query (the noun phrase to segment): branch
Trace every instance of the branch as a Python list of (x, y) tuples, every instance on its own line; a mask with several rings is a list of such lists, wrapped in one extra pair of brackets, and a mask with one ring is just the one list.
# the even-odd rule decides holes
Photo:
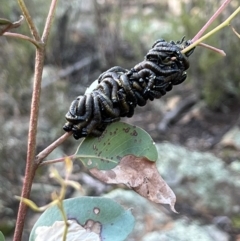
[(56, 7), (57, 3), (58, 0), (52, 0), (50, 8), (46, 21), (44, 29), (42, 36), (42, 39), (43, 43), (46, 43), (48, 38), (51, 26), (53, 20)]
[(42, 45), (40, 42), (38, 42), (35, 40), (25, 35), (16, 33), (6, 32), (3, 34), (3, 36), (16, 38), (26, 40), (30, 42), (35, 45), (35, 47), (39, 48), (43, 46)]
[(34, 24), (31, 16), (25, 4), (24, 0), (18, 0), (18, 3), (21, 9), (25, 19), (26, 19), (28, 25), (32, 35), (36, 41), (40, 42), (40, 40), (41, 40), (38, 32)]
[[(30, 120), (28, 138), (28, 142), (27, 157), (26, 164), (25, 173), (22, 192), (20, 197), (29, 198), (30, 194), (32, 183), (35, 173), (36, 165), (33, 161), (35, 158), (36, 138), (39, 107), (40, 94), (41, 88), (41, 80), (43, 67), (44, 57), (44, 48), (42, 49), (37, 48), (36, 51), (35, 66), (34, 79), (34, 83), (32, 99), (31, 107)], [(26, 216), (27, 206), (22, 202), (20, 202), (19, 207), (15, 231), (13, 241), (20, 241), (22, 234), (25, 220)]]
[[(49, 11), (48, 18), (46, 22), (43, 38), (45, 41), (42, 46), (42, 48), (36, 48), (35, 66), (34, 73), (34, 79), (32, 99), (31, 106), (30, 118), (28, 138), (28, 144), (26, 164), (25, 173), (21, 197), (29, 199), (32, 184), (35, 173), (38, 166), (38, 163), (34, 161), (35, 159), (36, 140), (39, 109), (41, 86), (42, 75), (44, 62), (46, 41), (48, 37), (55, 8), (57, 0), (53, 0)], [(16, 223), (16, 228), (14, 234), (13, 241), (21, 241), (22, 234), (27, 211), (27, 205), (20, 201)], [(34, 40), (40, 42), (41, 40), (26, 6), (23, 0), (17, 0), (22, 10), (24, 16), (27, 21), (28, 25), (33, 36)]]
[(233, 31), (236, 35), (239, 39), (240, 38), (240, 34), (236, 31), (234, 27), (231, 26), (231, 27)]
[(67, 132), (46, 148), (36, 156), (35, 162), (37, 165), (41, 164), (42, 160), (46, 157), (57, 147), (65, 141), (68, 137), (72, 135), (72, 133), (71, 132)]
[(215, 52), (216, 52), (225, 57), (226, 55), (226, 53), (222, 50), (207, 44), (203, 43), (199, 43), (198, 46), (201, 46), (214, 51)]
[(240, 12), (240, 7), (238, 7), (225, 21), (209, 32), (202, 37), (197, 40), (192, 44), (188, 46), (188, 47), (181, 51), (183, 52), (181, 53), (185, 53), (192, 49), (192, 48), (196, 46), (204, 40), (206, 39), (220, 30), (225, 27), (230, 25), (231, 20)]
[(65, 161), (67, 157), (68, 158), (73, 159), (75, 155), (75, 154), (68, 156), (55, 159), (51, 160), (46, 160), (48, 161), (41, 162), (39, 166), (42, 166), (56, 163)]
[(194, 42), (202, 36), (202, 35), (209, 26), (219, 15), (226, 7), (230, 2), (232, 0), (225, 0), (221, 6), (219, 8), (214, 14), (207, 22), (197, 34), (196, 34), (192, 40), (192, 42)]

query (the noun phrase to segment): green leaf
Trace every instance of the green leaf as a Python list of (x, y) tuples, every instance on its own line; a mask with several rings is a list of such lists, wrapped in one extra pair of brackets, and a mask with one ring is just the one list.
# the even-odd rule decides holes
[[(68, 199), (63, 202), (65, 212), (69, 220), (76, 220), (83, 227), (88, 221), (92, 221), (100, 223), (101, 227), (100, 232), (101, 240), (108, 241), (121, 241), (125, 240), (132, 230), (134, 226), (134, 218), (132, 215), (130, 210), (124, 210), (123, 207), (111, 199), (107, 198), (99, 197), (80, 197), (76, 198)], [(35, 232), (38, 227), (47, 226), (52, 226), (54, 222), (63, 220), (60, 212), (57, 206), (53, 206), (45, 211), (40, 217), (34, 226), (31, 232), (29, 241), (35, 241), (36, 237), (36, 233)]]
[(1, 35), (5, 34), (3, 33), (10, 30), (14, 28), (16, 28), (20, 26), (24, 18), (22, 15), (19, 20), (14, 22), (11, 21), (7, 19), (1, 18), (0, 19), (0, 35)]
[(120, 122), (110, 124), (99, 138), (91, 137), (85, 138), (78, 148), (75, 157), (80, 159), (84, 164), (87, 168), (91, 169), (95, 167), (101, 170), (108, 170), (114, 168), (120, 161), (124, 156), (129, 155), (134, 155), (138, 157), (145, 157), (150, 160), (155, 162), (158, 156), (155, 144), (149, 134), (142, 129), (138, 127), (126, 123)]
[(10, 24), (11, 26), (12, 22), (6, 19), (2, 18), (0, 18), (0, 25), (9, 25)]
[(5, 241), (5, 238), (2, 232), (0, 230), (0, 241)]

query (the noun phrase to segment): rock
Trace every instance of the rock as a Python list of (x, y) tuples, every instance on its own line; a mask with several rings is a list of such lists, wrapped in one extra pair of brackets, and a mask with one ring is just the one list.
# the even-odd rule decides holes
[(240, 150), (240, 128), (237, 126), (235, 126), (232, 128), (223, 136), (221, 142), (220, 140), (219, 146), (224, 147), (229, 147), (233, 148), (237, 150)]
[(129, 190), (130, 191), (120, 189), (116, 189), (108, 194), (104, 195), (105, 196), (113, 199), (119, 203), (127, 209), (131, 208), (136, 221), (134, 231), (130, 235), (127, 240), (129, 241), (142, 240), (142, 237), (147, 233), (157, 229), (157, 230), (161, 230), (167, 223), (171, 221), (171, 217), (164, 213), (162, 206), (157, 205), (154, 207), (152, 203), (142, 197), (133, 191)]
[(204, 241), (228, 241), (230, 240), (228, 234), (225, 233), (216, 228), (215, 226), (211, 225), (206, 226), (202, 226), (195, 222), (189, 224), (186, 220), (180, 219), (175, 222), (172, 228), (168, 230), (163, 230), (158, 232), (156, 231), (148, 234), (141, 240), (144, 241), (160, 241), (158, 240), (165, 241), (195, 241), (199, 240)]
[(173, 190), (177, 197), (177, 204), (179, 199), (181, 202), (190, 206), (201, 213), (204, 211), (214, 210), (217, 214), (222, 215), (232, 212), (236, 212), (240, 208), (239, 203), (240, 196), (239, 189), (239, 168), (236, 168), (237, 161), (230, 166), (226, 166), (223, 160), (220, 159), (210, 153), (203, 153), (195, 151), (190, 151), (183, 147), (173, 145), (168, 143), (156, 144), (159, 153), (159, 157), (157, 163), (157, 165), (161, 175)]
[(172, 241), (194, 241), (198, 240), (205, 241), (229, 241), (229, 235), (219, 229), (214, 225), (202, 225), (196, 221), (190, 221), (183, 217), (179, 215), (179, 219), (175, 220), (170, 216), (171, 213), (166, 210), (161, 206), (153, 204), (137, 194), (132, 191), (128, 191), (120, 189), (116, 189), (108, 194), (104, 195), (105, 196), (113, 199), (122, 205), (126, 208), (131, 208), (136, 221), (135, 227), (133, 231), (127, 239), (127, 241)]

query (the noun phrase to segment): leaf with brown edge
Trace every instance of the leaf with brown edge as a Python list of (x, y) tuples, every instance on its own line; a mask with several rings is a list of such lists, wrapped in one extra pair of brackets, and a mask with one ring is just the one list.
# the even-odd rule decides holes
[(176, 197), (174, 193), (160, 175), (157, 169), (155, 162), (150, 161), (144, 157), (137, 157), (133, 155), (127, 155), (122, 158), (117, 166), (110, 170), (100, 170), (95, 168), (90, 169), (91, 174), (100, 180), (106, 183), (111, 184), (124, 184), (142, 196), (155, 203), (169, 204), (172, 211), (176, 212), (174, 206), (176, 201)]
[(109, 170), (117, 166), (119, 162), (124, 156), (129, 155), (134, 155), (140, 157), (145, 157), (154, 162), (158, 159), (158, 153), (154, 142), (149, 134), (145, 131), (139, 127), (122, 122), (115, 122), (108, 126), (100, 137), (88, 137), (84, 139), (80, 144), (75, 155), (75, 158), (80, 160), (88, 169), (97, 168), (101, 170)]

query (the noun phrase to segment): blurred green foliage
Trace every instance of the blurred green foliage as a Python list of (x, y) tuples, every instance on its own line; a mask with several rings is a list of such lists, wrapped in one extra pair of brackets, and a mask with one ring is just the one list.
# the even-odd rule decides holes
[[(186, 39), (190, 39), (196, 34), (212, 15), (216, 11), (219, 6), (219, 2), (203, 0), (199, 1), (193, 0), (188, 1), (175, 1), (171, 4), (165, 0), (153, 6), (143, 1), (137, 1), (135, 9), (129, 17), (127, 13), (122, 12), (121, 27), (121, 31), (119, 31), (130, 44), (132, 49), (136, 54), (136, 58), (141, 58), (152, 43), (159, 38), (164, 38), (168, 40), (178, 40), (186, 35)], [(238, 73), (238, 55), (232, 53), (238, 53), (240, 49), (239, 39), (229, 27), (210, 37), (206, 42), (208, 44), (224, 50), (228, 56), (223, 57), (214, 52), (204, 48), (198, 47), (190, 58), (190, 67), (188, 80), (192, 82), (194, 90), (202, 100), (203, 99), (209, 108), (218, 109), (222, 110), (233, 102), (239, 100), (240, 92), (240, 87)], [(229, 16), (237, 7), (238, 1), (231, 1), (231, 3), (209, 28), (207, 31), (217, 26)], [(239, 26), (240, 19), (238, 17), (232, 21), (233, 26)], [(121, 9), (116, 3), (116, 8)]]
[[(117, 64), (129, 67), (138, 60), (142, 59), (147, 50), (156, 39), (161, 38), (179, 40), (184, 34), (188, 40), (194, 36), (219, 6), (219, 2), (203, 0), (175, 1), (171, 3), (164, 1), (157, 3), (145, 1), (109, 1), (89, 1), (90, 3), (84, 5), (82, 1), (67, 3), (59, 2), (56, 21), (54, 25), (47, 53), (47, 59), (54, 61), (54, 54), (67, 57), (70, 63), (72, 58), (63, 52), (70, 52), (75, 59), (74, 50), (70, 51), (72, 45), (77, 45), (82, 41), (83, 35), (88, 35), (92, 39), (93, 45), (99, 45), (96, 50), (105, 52), (106, 56), (101, 56), (106, 69), (111, 64)], [(231, 54), (240, 51), (239, 39), (234, 34), (230, 28), (226, 29), (208, 39), (207, 43), (222, 49), (226, 52), (227, 56), (224, 58), (215, 53), (200, 47), (195, 52), (191, 58), (191, 66), (189, 80), (193, 82), (195, 91), (203, 98), (209, 107), (218, 108), (231, 102), (233, 96), (234, 100), (239, 97), (240, 87), (238, 79), (238, 55)], [(25, 89), (31, 84), (30, 79), (33, 70), (34, 58), (34, 47), (25, 41), (7, 38), (1, 38), (0, 43), (0, 63), (2, 67), (0, 88), (18, 100), (24, 98)], [(38, 29), (42, 31), (49, 5), (42, 1), (33, 1), (27, 0), (26, 3), (30, 10)], [(20, 12), (16, 1), (11, 1), (6, 4), (1, 3), (0, 15), (14, 21), (19, 18)], [(211, 28), (217, 25), (233, 12), (237, 5), (238, 0), (233, 0), (231, 4), (215, 22)], [(25, 34), (30, 34), (25, 23), (15, 31)], [(18, 101), (20, 113), (25, 110), (24, 103)], [(60, 37), (64, 38), (64, 49), (59, 49)], [(240, 21), (237, 17), (233, 22), (233, 26), (238, 26)], [(93, 24), (86, 34), (86, 26), (84, 29), (84, 22), (88, 25)], [(59, 63), (59, 59), (55, 59), (55, 63)], [(87, 11), (92, 12), (86, 16)], [(65, 22), (60, 21), (65, 17)]]
[(240, 216), (238, 215), (237, 215), (233, 217), (232, 220), (233, 224), (235, 228), (240, 228)]
[[(240, 42), (238, 38), (229, 27), (222, 30), (213, 36), (206, 40), (206, 43), (213, 46), (224, 50), (227, 56), (223, 57), (209, 50), (199, 47), (195, 51), (195, 52), (190, 58), (190, 75), (189, 79), (194, 81), (194, 89), (210, 108), (219, 109), (223, 110), (226, 106), (239, 99), (240, 89), (238, 69), (238, 55), (233, 54), (240, 52)], [(178, 30), (177, 26), (182, 26), (181, 31), (184, 27), (183, 33), (190, 38), (194, 36), (213, 14), (219, 6), (219, 2), (203, 0), (199, 1), (193, 0), (183, 4), (182, 2), (182, 14), (179, 18), (175, 18), (172, 22)], [(207, 31), (211, 30), (225, 20), (238, 6), (239, 2), (235, 0), (231, 2), (231, 3), (209, 28)], [(240, 18), (236, 17), (232, 22), (233, 26), (239, 26), (240, 22)]]

